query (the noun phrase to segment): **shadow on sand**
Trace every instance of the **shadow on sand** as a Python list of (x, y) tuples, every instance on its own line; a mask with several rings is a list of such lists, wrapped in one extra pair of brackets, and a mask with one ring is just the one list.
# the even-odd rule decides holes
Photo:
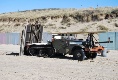
[(19, 56), (19, 53), (13, 53), (13, 52), (9, 54), (5, 54), (8, 55)]
[[(60, 55), (53, 55), (51, 58), (62, 59), (74, 60), (72, 56), (71, 57), (69, 56), (62, 55), (58, 54)], [(15, 53), (11, 52), (13, 53), (7, 54), (6, 55), (19, 56), (19, 53)], [(51, 57), (43, 57), (45, 58), (49, 58)], [(30, 55), (25, 55), (28, 56), (32, 56)], [(86, 57), (85, 60), (88, 60)], [(37, 55), (36, 57), (38, 57)]]
[(51, 58), (63, 59), (74, 60), (73, 57), (66, 56), (62, 55), (55, 55), (52, 57)]

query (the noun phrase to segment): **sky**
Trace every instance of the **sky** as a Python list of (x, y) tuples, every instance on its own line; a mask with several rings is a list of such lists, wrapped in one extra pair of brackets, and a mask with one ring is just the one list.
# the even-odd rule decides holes
[(118, 0), (0, 0), (0, 13), (12, 12), (21, 11), (27, 10), (38, 9), (53, 8), (78, 8), (76, 9), (81, 8), (87, 8), (91, 7), (96, 8), (98, 4), (98, 7), (118, 7)]

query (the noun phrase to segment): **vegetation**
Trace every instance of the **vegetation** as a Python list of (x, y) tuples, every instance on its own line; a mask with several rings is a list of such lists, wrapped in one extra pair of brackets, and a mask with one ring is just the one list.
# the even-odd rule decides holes
[(99, 28), (99, 30), (103, 30), (108, 31), (109, 29), (103, 25), (100, 25), (96, 28)]
[(20, 23), (17, 23), (13, 26), (20, 26)]
[(114, 23), (115, 27), (118, 27), (118, 23)]
[(79, 32), (86, 32), (88, 29), (88, 27), (86, 27), (82, 29), (81, 28)]
[(59, 27), (59, 29), (66, 29), (66, 27)]
[(52, 9), (54, 8), (44, 9), (40, 9), (28, 10), (24, 11), (12, 12), (13, 13), (9, 12), (11, 13), (0, 14), (0, 21), (15, 21), (13, 20), (18, 21), (23, 21), (30, 20), (28, 21), (32, 20), (33, 21), (38, 20), (43, 22), (47, 22), (47, 18), (57, 19), (58, 18), (63, 18), (62, 21), (62, 23), (67, 23), (71, 21), (70, 18), (75, 20), (77, 22), (88, 22), (98, 20), (98, 21), (102, 19), (101, 18), (102, 16), (104, 20), (105, 19), (107, 14), (109, 13), (110, 15), (114, 14), (117, 18), (118, 16), (118, 8), (105, 7), (103, 8), (96, 8), (80, 9), (80, 10), (72, 8), (73, 9), (62, 9), (56, 8)]
[[(54, 29), (51, 31), (55, 31), (59, 29), (64, 29), (65, 33), (67, 28), (72, 30), (72, 31), (76, 31), (85, 32), (87, 31), (93, 27), (97, 26), (97, 29), (95, 30), (105, 30), (107, 31), (111, 29), (111, 30), (115, 30), (110, 28), (112, 26), (118, 27), (118, 19), (117, 21), (118, 15), (118, 7), (112, 8), (114, 7), (104, 7), (102, 8), (96, 8), (80, 9), (76, 9), (72, 8), (68, 9), (51, 8), (47, 9), (40, 9), (28, 10), (24, 11), (12, 12), (1, 14), (0, 15), (0, 25), (3, 29), (6, 26), (14, 28), (11, 30), (15, 31), (16, 30), (15, 28), (19, 29), (19, 26), (23, 26), (27, 24), (27, 23), (31, 23), (31, 24), (36, 22), (37, 21), (41, 23), (47, 31), (48, 29)], [(82, 27), (74, 30), (75, 29), (72, 29), (73, 26), (73, 28), (77, 27), (78, 26)], [(102, 20), (104, 20), (103, 23), (105, 20), (105, 24), (102, 24)], [(7, 29), (3, 31), (3, 32), (8, 30)], [(107, 24), (106, 24), (106, 20), (107, 22)], [(108, 24), (110, 25), (107, 26), (107, 25)], [(83, 29), (80, 28), (84, 27), (83, 28)], [(116, 28), (115, 28), (116, 30), (118, 29)], [(87, 25), (82, 25), (85, 24)], [(18, 29), (17, 31), (19, 31)], [(90, 27), (91, 25), (91, 28)]]
[(53, 24), (49, 23), (48, 26), (54, 26), (56, 24)]

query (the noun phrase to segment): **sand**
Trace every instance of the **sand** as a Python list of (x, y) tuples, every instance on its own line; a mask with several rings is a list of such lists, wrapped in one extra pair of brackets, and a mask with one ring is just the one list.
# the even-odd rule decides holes
[(66, 57), (60, 58), (62, 57), (54, 58), (45, 58), (33, 56), (20, 56), (16, 55), (18, 54), (20, 49), (19, 45), (0, 45), (0, 80), (118, 80), (118, 51), (112, 50), (111, 49), (109, 53), (107, 53), (107, 57), (101, 57), (99, 54), (94, 60), (88, 59), (90, 60), (86, 60), (79, 62), (76, 60), (72, 60), (72, 56), (66, 55)]

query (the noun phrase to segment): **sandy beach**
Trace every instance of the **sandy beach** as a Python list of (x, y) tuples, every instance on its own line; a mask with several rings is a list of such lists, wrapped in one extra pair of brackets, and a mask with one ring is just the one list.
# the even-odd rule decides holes
[(118, 80), (118, 51), (112, 50), (111, 49), (109, 53), (107, 53), (107, 57), (103, 57), (98, 54), (97, 58), (95, 58), (94, 60), (88, 59), (90, 60), (86, 60), (79, 62), (77, 60), (73, 60), (72, 57), (72, 56), (67, 55), (64, 57), (49, 58), (45, 58), (33, 56), (18, 56), (20, 46), (18, 45), (0, 45), (0, 79), (3, 80)]

